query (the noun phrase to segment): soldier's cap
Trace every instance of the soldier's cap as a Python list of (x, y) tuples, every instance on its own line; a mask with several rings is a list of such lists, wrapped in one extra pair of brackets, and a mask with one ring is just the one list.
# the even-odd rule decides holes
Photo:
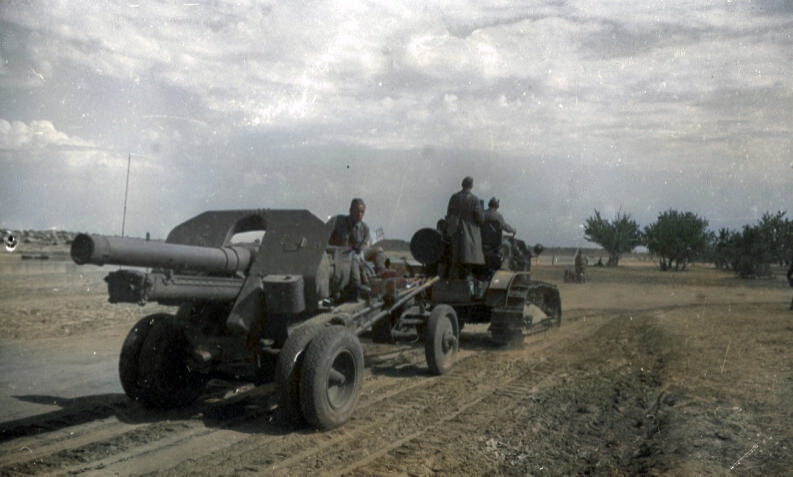
[(469, 189), (473, 187), (473, 178), (469, 176), (466, 176), (462, 181), (462, 187), (465, 188), (469, 188)]

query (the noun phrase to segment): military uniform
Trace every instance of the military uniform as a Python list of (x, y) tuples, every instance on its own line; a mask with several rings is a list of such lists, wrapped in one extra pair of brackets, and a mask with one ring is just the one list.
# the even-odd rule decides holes
[[(354, 289), (367, 282), (370, 275), (379, 274), (386, 268), (386, 260), (384, 252), (380, 247), (370, 247), (371, 243), (370, 229), (364, 221), (356, 222), (351, 215), (339, 215), (333, 218), (334, 228), (328, 243), (334, 246), (343, 247), (350, 252), (351, 266), (348, 286)], [(365, 262), (368, 260), (374, 262), (374, 270)]]
[(459, 265), (481, 265), (485, 263), (483, 251), (480, 227), (485, 219), (481, 200), (468, 189), (463, 189), (450, 197), (447, 209), (447, 234), (451, 242), (452, 258), (452, 278), (456, 278), (461, 272)]
[(501, 231), (514, 234), (516, 232), (514, 228), (505, 222), (502, 214), (498, 210), (493, 208), (488, 208), (484, 213), (484, 222), (495, 222), (499, 224)]
[(339, 215), (334, 218), (334, 228), (329, 243), (331, 245), (345, 247), (359, 253), (368, 247), (371, 240), (369, 226), (363, 221), (357, 222), (349, 215)]

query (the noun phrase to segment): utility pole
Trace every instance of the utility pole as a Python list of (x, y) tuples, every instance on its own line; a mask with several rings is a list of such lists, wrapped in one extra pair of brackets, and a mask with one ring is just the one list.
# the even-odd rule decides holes
[(127, 209), (127, 205), (128, 191), (130, 170), (131, 158), (131, 153), (128, 153), (128, 161), (126, 177), (126, 181), (124, 202), (123, 211), (122, 224), (121, 237), (124, 237), (125, 233), (125, 222)]

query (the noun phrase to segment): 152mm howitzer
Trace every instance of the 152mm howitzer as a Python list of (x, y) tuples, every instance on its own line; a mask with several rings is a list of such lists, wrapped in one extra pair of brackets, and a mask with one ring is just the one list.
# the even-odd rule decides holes
[[(371, 278), (366, 298), (344, 302), (352, 268), (359, 265), (347, 250), (327, 245), (334, 223), (324, 223), (306, 210), (254, 210), (207, 211), (173, 228), (164, 242), (81, 234), (72, 243), (71, 255), (76, 264), (109, 264), (136, 267), (109, 272), (107, 277), (109, 300), (114, 303), (156, 303), (178, 306), (175, 313), (155, 313), (142, 318), (130, 331), (122, 347), (119, 363), (120, 380), (127, 395), (155, 407), (185, 406), (200, 396), (209, 378), (247, 380), (259, 384), (274, 382), (281, 415), (290, 421), (304, 421), (321, 430), (344, 424), (356, 405), (362, 381), (363, 351), (358, 336), (374, 328), (387, 334), (390, 341), (423, 342), (429, 370), (439, 375), (450, 368), (458, 351), (459, 325), (453, 307), (429, 301), (429, 290), (438, 278), (395, 276)], [(260, 231), (261, 238), (256, 243), (232, 244), (235, 235)]]

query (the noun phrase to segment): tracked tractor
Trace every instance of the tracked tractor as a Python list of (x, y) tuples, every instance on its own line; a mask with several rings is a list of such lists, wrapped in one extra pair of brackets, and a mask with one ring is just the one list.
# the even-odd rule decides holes
[[(529, 269), (530, 255), (526, 258), (528, 248), (521, 242), (512, 237), (512, 242), (520, 245), (521, 261), (516, 261), (514, 254), (508, 262), (503, 251), (508, 244), (503, 239), (500, 229), (492, 224), (485, 224), (482, 237), (486, 265), (474, 268), (472, 277), (450, 278), (447, 271), (451, 268), (448, 238), (441, 231), (446, 229), (440, 221), (437, 229), (422, 228), (411, 237), (410, 248), (412, 256), (430, 273), (439, 276), (438, 281), (433, 284), (430, 293), (430, 302), (447, 304), (453, 307), (462, 326), (466, 323), (489, 323), (489, 332), (494, 342), (504, 345), (513, 345), (522, 342), (524, 334), (536, 329), (559, 326), (561, 322), (561, 300), (558, 288), (553, 284), (532, 279)], [(508, 263), (519, 264), (519, 270), (510, 269)]]

